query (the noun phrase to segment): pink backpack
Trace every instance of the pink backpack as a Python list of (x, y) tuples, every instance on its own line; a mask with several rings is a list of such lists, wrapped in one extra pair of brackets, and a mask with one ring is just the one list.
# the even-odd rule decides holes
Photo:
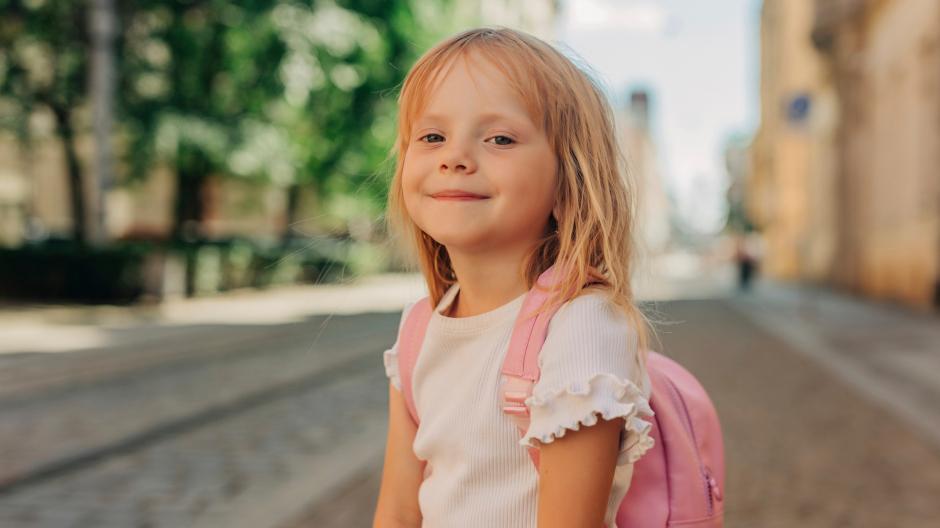
[[(708, 395), (694, 376), (676, 362), (651, 350), (648, 356), (647, 369), (652, 385), (650, 404), (655, 414), (650, 434), (656, 444), (635, 463), (631, 485), (619, 508), (616, 520), (618, 528), (682, 527), (719, 528), (723, 526), (723, 490), (725, 477), (723, 439), (716, 411)], [(547, 299), (554, 272), (553, 265), (538, 278), (538, 285), (527, 293), (514, 328), (503, 367), (503, 410), (515, 423), (521, 435), (527, 431), (529, 423), (528, 410), (524, 403), (539, 377), (538, 355), (546, 336), (549, 321), (559, 307), (546, 311), (535, 318), (525, 316), (541, 307)], [(415, 424), (419, 423), (412, 392), (412, 374), (433, 310), (427, 296), (414, 305), (402, 327), (398, 352), (399, 370), (403, 395)], [(528, 448), (531, 459), (538, 469), (538, 449)]]

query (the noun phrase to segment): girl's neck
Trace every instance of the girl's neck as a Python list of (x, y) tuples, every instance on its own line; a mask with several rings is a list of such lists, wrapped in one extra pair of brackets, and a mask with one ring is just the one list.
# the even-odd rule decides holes
[(522, 255), (488, 256), (482, 258), (478, 255), (462, 255), (458, 253), (448, 252), (459, 284), (458, 294), (447, 310), (448, 317), (467, 317), (485, 313), (502, 306), (526, 292), (528, 288), (521, 269)]

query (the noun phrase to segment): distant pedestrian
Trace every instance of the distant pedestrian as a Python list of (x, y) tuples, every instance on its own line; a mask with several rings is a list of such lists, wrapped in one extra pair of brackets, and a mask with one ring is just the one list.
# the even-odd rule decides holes
[(738, 285), (740, 290), (745, 291), (749, 290), (754, 277), (758, 269), (760, 252), (759, 245), (759, 240), (755, 232), (749, 232), (742, 234), (738, 234), (735, 239), (735, 259), (738, 269)]
[[(375, 526), (544, 528), (550, 526), (615, 528), (618, 509), (631, 484), (634, 465), (651, 447), (651, 383), (646, 367), (647, 321), (635, 305), (630, 282), (634, 254), (635, 190), (626, 177), (611, 110), (601, 89), (564, 55), (535, 37), (509, 29), (474, 29), (447, 39), (423, 55), (407, 74), (399, 98), (397, 164), (389, 195), (390, 226), (416, 254), (429, 290), (429, 304), (411, 303), (404, 309), (396, 343), (383, 354), (390, 385), (389, 428)], [(512, 331), (529, 292), (552, 269), (560, 282), (549, 292), (556, 308), (537, 362), (540, 375), (530, 393), (505, 406), (501, 369)], [(400, 365), (403, 325), (416, 307), (426, 307), (429, 318), (416, 365)], [(511, 414), (529, 416), (523, 429)]]

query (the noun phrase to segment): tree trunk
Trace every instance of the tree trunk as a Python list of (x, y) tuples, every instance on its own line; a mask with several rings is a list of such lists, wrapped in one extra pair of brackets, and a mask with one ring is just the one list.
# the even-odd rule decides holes
[(177, 172), (177, 187), (172, 236), (175, 241), (193, 241), (203, 238), (202, 223), (205, 209), (203, 201), (204, 187), (207, 180), (207, 174), (199, 167), (178, 167)]
[(295, 230), (294, 228), (299, 208), (299, 204), (301, 191), (301, 187), (298, 183), (294, 182), (287, 189), (287, 199), (285, 215), (285, 224), (282, 233), (281, 239), (283, 244), (288, 244), (295, 236)]
[(62, 142), (66, 161), (71, 209), (72, 221), (72, 238), (84, 245), (88, 240), (88, 228), (86, 220), (86, 212), (83, 179), (80, 165), (75, 147), (74, 131), (69, 110), (63, 107), (53, 105), (51, 108), (56, 120), (56, 130)]
[(93, 228), (90, 232), (94, 244), (103, 245), (108, 240), (106, 205), (107, 194), (113, 185), (114, 176), (112, 168), (113, 158), (111, 144), (115, 80), (114, 50), (113, 46), (116, 30), (116, 20), (114, 0), (92, 0), (87, 21), (90, 35), (92, 40), (89, 82), (88, 86), (93, 108), (93, 130), (95, 139), (94, 192), (89, 203)]
[(207, 178), (208, 167), (191, 159), (186, 161), (180, 160), (181, 164), (177, 168), (177, 184), (173, 227), (171, 236), (173, 241), (187, 243), (188, 249), (184, 251), (185, 266), (184, 277), (184, 290), (187, 297), (194, 296), (196, 289), (196, 283), (197, 247), (193, 243), (203, 239), (204, 235), (202, 225), (205, 207), (204, 202), (204, 189)]

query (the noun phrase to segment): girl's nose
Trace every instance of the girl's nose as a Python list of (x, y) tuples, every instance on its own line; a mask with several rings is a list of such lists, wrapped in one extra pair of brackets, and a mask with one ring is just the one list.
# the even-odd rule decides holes
[(441, 161), (440, 170), (442, 173), (451, 172), (458, 172), (471, 173), (476, 171), (476, 164), (472, 157), (464, 147), (455, 145), (448, 149), (443, 153), (443, 157)]

